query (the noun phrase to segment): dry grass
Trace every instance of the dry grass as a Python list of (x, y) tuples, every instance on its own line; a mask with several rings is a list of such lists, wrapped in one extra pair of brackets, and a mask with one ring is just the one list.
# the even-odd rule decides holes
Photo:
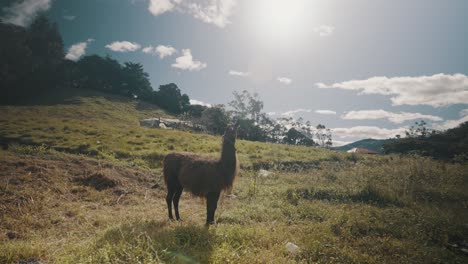
[[(468, 233), (465, 221), (467, 216), (466, 165), (440, 163), (420, 158), (383, 158), (378, 169), (366, 163), (340, 161), (320, 163), (318, 168), (299, 172), (273, 171), (268, 175), (259, 176), (256, 171), (244, 170), (235, 184), (233, 192), (236, 198), (222, 197), (217, 214), (217, 225), (209, 229), (204, 228), (205, 207), (204, 201), (184, 193), (181, 203), (182, 222), (171, 222), (167, 220), (164, 198), (165, 192), (159, 175), (148, 170), (122, 166), (77, 156), (51, 152), (38, 157), (3, 151), (1, 161), (1, 242), (0, 259), (6, 263), (36, 259), (44, 262), (115, 263), (203, 262), (276, 263), (312, 261), (317, 262), (387, 263), (408, 262), (416, 263), (439, 262), (463, 263), (466, 259), (462, 252), (451, 245), (456, 244), (462, 247)], [(76, 179), (85, 179), (96, 174), (116, 184), (103, 189)], [(420, 172), (411, 176), (423, 163), (424, 170), (445, 174), (445, 181)], [(300, 254), (290, 255), (283, 245), (291, 241), (301, 248)], [(396, 175), (408, 175), (406, 181), (396, 177), (383, 177), (390, 171)]]

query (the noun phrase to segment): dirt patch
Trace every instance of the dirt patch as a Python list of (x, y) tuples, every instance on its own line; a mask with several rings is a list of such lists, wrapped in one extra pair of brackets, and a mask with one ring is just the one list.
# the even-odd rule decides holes
[[(54, 205), (50, 201), (56, 201), (60, 204), (68, 202), (93, 202), (113, 204), (120, 194), (113, 192), (118, 189), (124, 190), (125, 194), (131, 194), (132, 199), (136, 201), (142, 197), (149, 197), (147, 191), (158, 197), (163, 195), (163, 189), (150, 189), (155, 185), (162, 185), (162, 177), (149, 170), (136, 167), (131, 168), (117, 164), (66, 154), (57, 154), (53, 156), (45, 156), (41, 157), (7, 152), (3, 152), (0, 156), (0, 237), (6, 233), (2, 231), (2, 216), (17, 218), (30, 212), (46, 211)], [(113, 190), (106, 193), (105, 190)]]
[(84, 185), (92, 187), (99, 191), (107, 189), (112, 188), (118, 185), (119, 183), (117, 180), (113, 179), (101, 172), (96, 172), (87, 177), (77, 179), (77, 183), (78, 181)]

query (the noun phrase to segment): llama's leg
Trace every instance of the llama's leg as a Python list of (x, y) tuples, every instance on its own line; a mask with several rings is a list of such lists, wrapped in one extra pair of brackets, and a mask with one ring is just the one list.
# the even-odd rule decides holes
[(206, 223), (207, 225), (215, 223), (214, 218), (215, 213), (217, 206), (218, 201), (220, 196), (220, 192), (219, 191), (217, 192), (210, 192), (206, 195), (207, 201), (207, 218)]
[(177, 220), (180, 220), (179, 211), (179, 201), (184, 187), (178, 186), (176, 190), (173, 198), (173, 202), (174, 206), (175, 214)]
[(174, 195), (175, 191), (174, 188), (170, 188), (168, 185), (168, 192), (166, 198), (167, 205), (168, 209), (168, 215), (171, 220), (173, 219), (172, 210), (172, 202)]

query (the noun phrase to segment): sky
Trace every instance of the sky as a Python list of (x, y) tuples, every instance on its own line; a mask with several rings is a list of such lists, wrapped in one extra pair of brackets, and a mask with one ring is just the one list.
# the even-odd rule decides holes
[(197, 104), (226, 104), (233, 99), (232, 92), (245, 90), (258, 94), (264, 102), (264, 111), (274, 118), (285, 117), (301, 118), (314, 124), (322, 124), (332, 129), (335, 146), (367, 138), (383, 139), (401, 134), (416, 121), (425, 120), (432, 128), (442, 130), (454, 127), (468, 119), (468, 4), (466, 0), (260, 0), (18, 0), (1, 4), (1, 20), (26, 27), (38, 13), (43, 12), (59, 26), (67, 52), (66, 59), (75, 60), (90, 54), (109, 55), (121, 62), (129, 61), (142, 63), (149, 74), (154, 90), (163, 84), (174, 83)]

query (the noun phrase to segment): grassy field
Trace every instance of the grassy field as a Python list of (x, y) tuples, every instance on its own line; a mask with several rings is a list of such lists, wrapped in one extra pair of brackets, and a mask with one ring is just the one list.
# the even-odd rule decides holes
[[(141, 128), (137, 120), (146, 117), (166, 114), (155, 107), (121, 98), (97, 95), (83, 97), (74, 97), (45, 105), (0, 106), (0, 138), (4, 148), (0, 153), (0, 263), (166, 263), (448, 263), (467, 263), (468, 255), (462, 249), (468, 247), (468, 164), (446, 163), (416, 156), (369, 156), (343, 153), (313, 148), (238, 141), (237, 148), (242, 168), (230, 195), (222, 195), (216, 214), (217, 225), (205, 229), (205, 205), (203, 200), (184, 193), (181, 199), (181, 222), (168, 221), (164, 198), (165, 188), (161, 176), (161, 160), (170, 151), (192, 151), (216, 156), (220, 150), (220, 137), (181, 131)], [(289, 242), (299, 246), (298, 252), (289, 252), (285, 245)]]

